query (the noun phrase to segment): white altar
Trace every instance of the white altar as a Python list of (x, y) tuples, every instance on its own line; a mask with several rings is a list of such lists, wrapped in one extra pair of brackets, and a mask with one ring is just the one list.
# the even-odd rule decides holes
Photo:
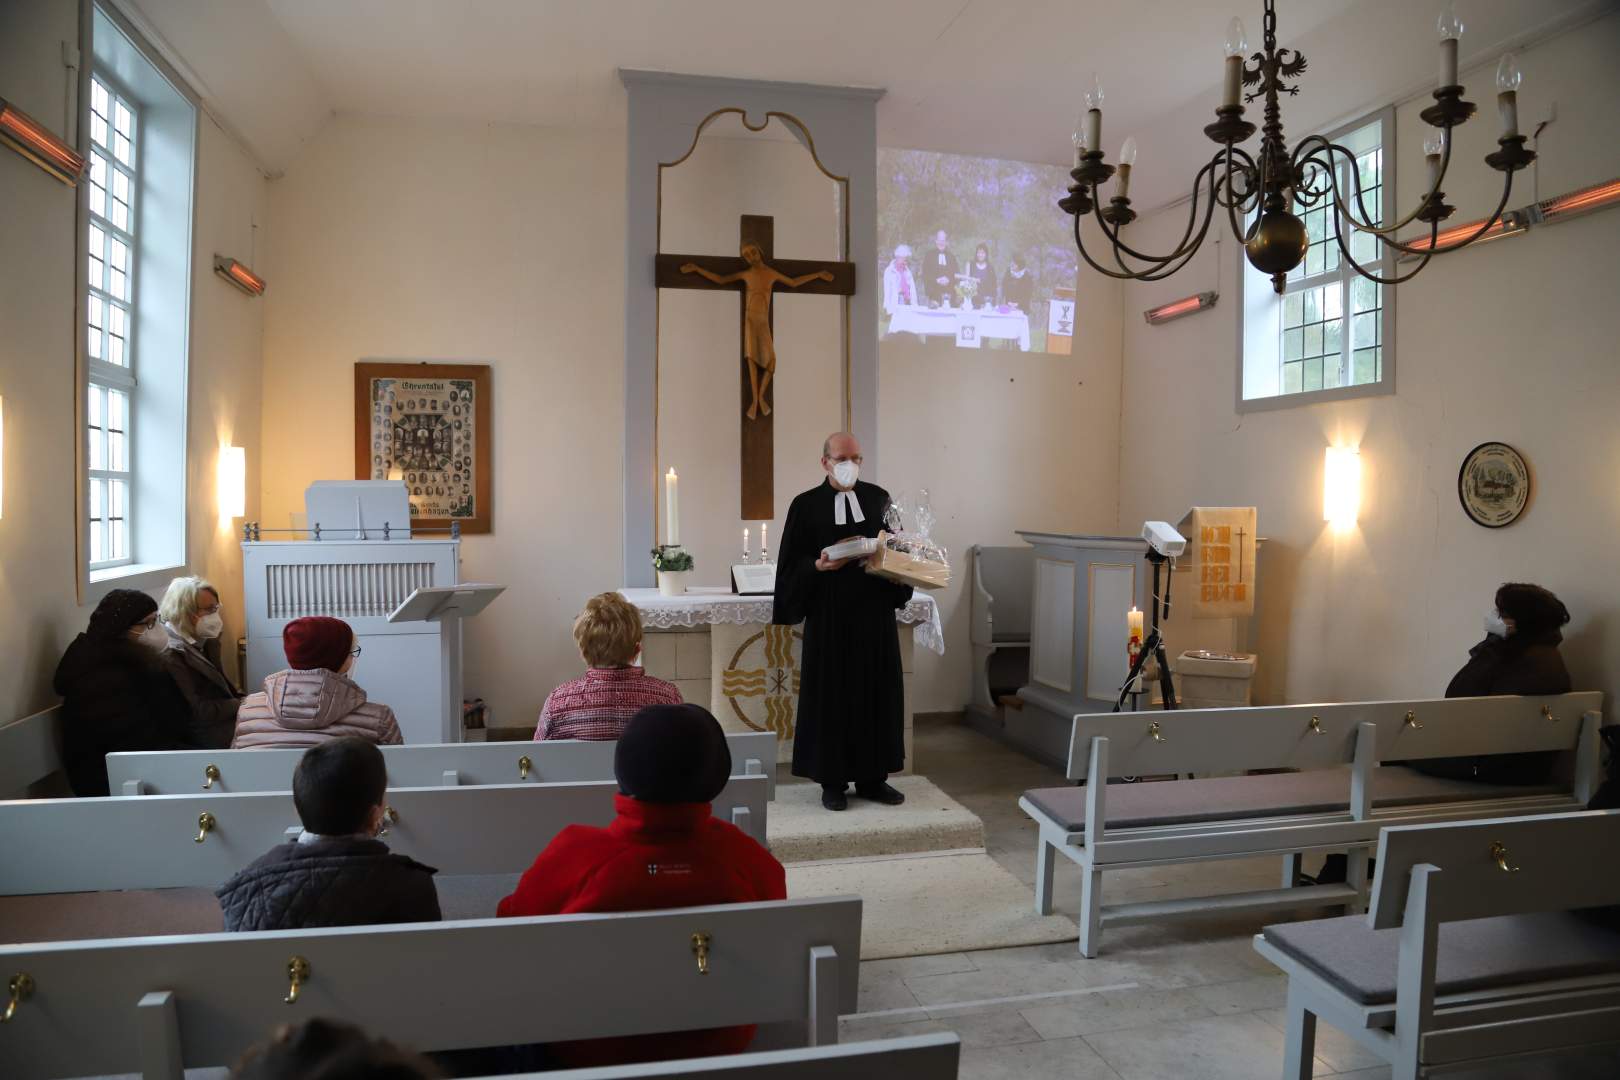
[[(643, 665), (648, 673), (676, 684), (686, 701), (704, 703), (727, 730), (771, 730), (778, 734), (778, 761), (790, 761), (797, 700), (801, 635), (798, 628), (771, 625), (773, 600), (768, 596), (737, 596), (723, 587), (694, 587), (685, 596), (665, 597), (652, 588), (625, 588), (620, 592), (639, 609), (644, 626)], [(908, 772), (912, 766), (912, 692), (914, 648), (920, 646), (943, 656), (944, 640), (938, 605), (931, 595), (917, 591), (909, 603), (895, 614), (898, 622), (912, 631), (900, 635), (905, 707), (905, 738)]]

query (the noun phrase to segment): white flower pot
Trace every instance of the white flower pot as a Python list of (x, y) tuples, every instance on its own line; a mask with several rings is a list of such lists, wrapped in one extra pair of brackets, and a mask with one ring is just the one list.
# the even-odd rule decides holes
[(658, 571), (657, 575), (659, 592), (662, 597), (678, 597), (687, 593), (686, 580), (691, 571)]

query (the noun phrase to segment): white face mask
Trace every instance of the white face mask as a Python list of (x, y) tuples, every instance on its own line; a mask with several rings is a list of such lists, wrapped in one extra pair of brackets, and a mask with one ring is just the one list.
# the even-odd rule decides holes
[(831, 475), (838, 486), (845, 489), (850, 489), (855, 485), (859, 472), (859, 465), (853, 461), (841, 461), (833, 464)]
[(156, 651), (162, 651), (167, 648), (168, 642), (167, 633), (161, 625), (155, 624), (145, 629), (134, 639), (139, 643)]
[(196, 621), (194, 633), (199, 640), (209, 640), (219, 637), (223, 630), (223, 620), (219, 613), (215, 612), (200, 618)]
[(1486, 614), (1483, 622), (1486, 633), (1504, 639), (1510, 634), (1509, 629), (1497, 611), (1493, 609)]

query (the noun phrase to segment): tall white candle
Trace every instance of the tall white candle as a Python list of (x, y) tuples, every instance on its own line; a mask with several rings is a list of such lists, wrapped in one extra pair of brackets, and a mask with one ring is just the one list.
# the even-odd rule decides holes
[(768, 556), (768, 522), (761, 522), (761, 562), (765, 563), (769, 561)]
[(1100, 134), (1101, 115), (1099, 108), (1092, 108), (1087, 111), (1085, 119), (1084, 142), (1087, 149), (1096, 149), (1101, 147)]
[(1241, 80), (1242, 58), (1238, 56), (1229, 56), (1225, 58), (1224, 67), (1223, 106), (1238, 106), (1241, 93)]
[(743, 560), (746, 565), (750, 557), (750, 529), (746, 527), (743, 530)]
[(678, 488), (677, 490), (678, 479), (675, 468), (671, 467), (665, 476), (666, 494), (666, 545), (679, 545)]
[(1448, 37), (1441, 40), (1442, 53), (1440, 77), (1440, 87), (1446, 87), (1458, 85), (1458, 51), (1459, 43), (1457, 39)]

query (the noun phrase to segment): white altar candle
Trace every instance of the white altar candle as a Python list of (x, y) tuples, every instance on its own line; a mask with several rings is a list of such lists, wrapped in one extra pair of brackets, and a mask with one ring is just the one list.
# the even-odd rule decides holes
[(750, 529), (746, 526), (743, 530), (743, 560), (746, 565), (750, 556)]
[(678, 479), (675, 469), (671, 467), (665, 477), (666, 491), (666, 544), (673, 546), (679, 544), (678, 493), (677, 488)]
[(1143, 640), (1144, 622), (1143, 613), (1133, 605), (1128, 614), (1128, 647), (1133, 657), (1140, 647)]
[(764, 563), (768, 562), (768, 543), (767, 536), (768, 522), (762, 522), (761, 527), (761, 562)]

